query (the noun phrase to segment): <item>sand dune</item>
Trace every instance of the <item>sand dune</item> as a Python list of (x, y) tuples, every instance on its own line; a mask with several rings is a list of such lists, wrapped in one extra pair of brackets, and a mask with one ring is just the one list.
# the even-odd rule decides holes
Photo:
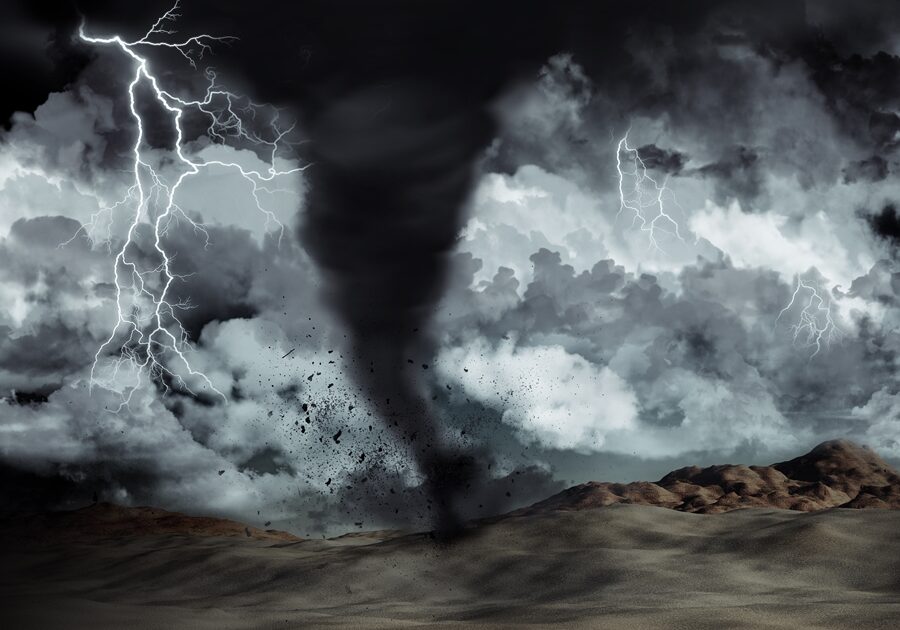
[(574, 628), (896, 628), (900, 609), (900, 511), (841, 509), (809, 513), (777, 510), (744, 510), (709, 516), (638, 505), (614, 505), (607, 508), (507, 518), (481, 527), (470, 537), (448, 547), (437, 546), (423, 533), (380, 541), (349, 540), (280, 542), (225, 537), (150, 536), (77, 543), (47, 543), (31, 550), (7, 538), (0, 588), (6, 629), (133, 628), (399, 628), (434, 622), (436, 627), (510, 628), (562, 626)]
[(35, 537), (52, 537), (56, 539), (103, 539), (140, 536), (174, 534), (202, 537), (246, 537), (261, 540), (296, 541), (301, 539), (289, 532), (258, 528), (227, 519), (202, 516), (192, 516), (152, 507), (131, 507), (102, 502), (76, 510), (25, 515), (12, 519), (0, 520), (0, 532), (11, 530), (25, 530)]
[[(798, 458), (769, 467), (719, 466), (676, 470), (655, 484), (584, 484), (519, 512), (482, 522), (453, 545), (439, 545), (426, 534), (364, 532), (328, 540), (300, 540), (282, 532), (251, 531), (232, 521), (186, 517), (161, 510), (100, 505), (74, 512), (20, 520), (0, 531), (0, 627), (25, 630), (136, 629), (400, 628), (427, 625), (444, 628), (605, 628), (618, 629), (827, 628), (884, 629), (900, 627), (900, 510), (824, 508), (829, 502), (854, 507), (895, 505), (897, 493), (896, 476), (873, 452), (842, 442), (829, 442)], [(739, 506), (786, 502), (793, 510), (764, 508), (735, 510), (723, 498), (733, 494)], [(613, 495), (610, 506), (593, 507)]]
[(381, 541), (355, 538), (326, 541), (274, 542), (243, 538), (176, 536), (147, 536), (64, 544), (51, 542), (30, 549), (14, 544), (5, 549), (0, 588), (5, 629), (222, 628), (399, 628), (428, 623), (447, 628), (549, 627), (555, 624), (570, 628), (896, 628), (900, 609), (900, 511), (839, 509), (808, 513), (779, 510), (744, 510), (709, 516), (639, 505), (615, 505), (598, 509), (508, 518), (482, 527), (471, 536), (449, 547), (436, 546), (427, 535), (417, 534)]

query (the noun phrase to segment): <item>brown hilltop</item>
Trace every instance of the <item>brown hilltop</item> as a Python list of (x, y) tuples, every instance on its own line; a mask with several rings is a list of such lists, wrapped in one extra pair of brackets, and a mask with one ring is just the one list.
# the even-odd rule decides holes
[[(717, 465), (707, 467), (689, 466), (672, 471), (656, 482), (609, 483), (593, 481), (574, 486), (528, 507), (514, 511), (510, 515), (528, 515), (562, 511), (578, 511), (615, 504), (633, 504), (663, 507), (684, 512), (715, 514), (743, 508), (776, 508), (810, 512), (836, 507), (900, 509), (900, 475), (870, 449), (845, 440), (823, 442), (805, 455), (769, 466)], [(168, 535), (200, 537), (232, 537), (274, 542), (293, 542), (301, 539), (287, 532), (253, 527), (227, 519), (187, 515), (151, 507), (129, 507), (101, 502), (77, 510), (43, 513), (0, 520), (0, 535), (22, 533), (39, 538), (52, 534), (53, 539), (94, 539)], [(347, 543), (359, 539), (395, 537), (397, 532), (366, 532), (349, 534), (341, 539)]]
[(845, 440), (834, 440), (820, 444), (807, 454), (772, 466), (788, 477), (803, 481), (820, 482), (852, 495), (858, 494), (863, 487), (896, 486), (900, 479), (900, 475), (872, 450)]
[(900, 509), (900, 475), (870, 449), (845, 440), (835, 440), (821, 443), (805, 455), (769, 466), (719, 465), (705, 467), (691, 466), (672, 471), (656, 482), (609, 483), (591, 482), (578, 485), (514, 513), (523, 515), (560, 511), (576, 511), (618, 503), (652, 505), (688, 512), (712, 514), (751, 507), (815, 511), (834, 507)]
[(197, 537), (236, 537), (270, 541), (297, 541), (301, 539), (287, 532), (276, 530), (266, 530), (249, 526), (229, 519), (201, 516), (191, 516), (154, 507), (131, 507), (101, 502), (77, 510), (50, 512), (15, 519), (7, 523), (0, 523), (5, 530), (26, 531), (38, 537), (52, 532), (54, 539), (113, 538), (149, 536), (156, 535), (179, 535)]

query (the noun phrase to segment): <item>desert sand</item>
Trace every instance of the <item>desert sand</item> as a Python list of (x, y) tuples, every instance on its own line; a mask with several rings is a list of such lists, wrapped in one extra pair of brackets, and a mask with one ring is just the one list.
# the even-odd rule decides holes
[[(280, 532), (244, 531), (228, 523), (190, 521), (179, 534), (175, 515), (156, 513), (169, 529), (156, 532), (115, 522), (130, 519), (129, 512), (94, 506), (108, 524), (81, 536), (54, 535), (56, 524), (6, 530), (2, 537), (3, 564), (0, 568), (0, 627), (15, 629), (204, 629), (469, 627), (498, 628), (722, 629), (727, 628), (900, 628), (900, 510), (859, 508), (859, 504), (808, 511), (810, 503), (801, 501), (794, 510), (755, 507), (705, 514), (620, 500), (604, 507), (566, 504), (556, 497), (557, 510), (545, 505), (478, 524), (466, 538), (450, 545), (438, 544), (427, 534), (357, 534), (330, 540), (302, 540)], [(890, 481), (894, 473), (876, 460), (855, 471), (831, 467), (835, 455), (812, 452), (796, 464), (789, 479), (805, 476), (843, 485), (847, 496), (871, 485), (870, 473)], [(77, 529), (73, 523), (98, 522), (89, 510), (67, 518), (65, 529)], [(795, 483), (775, 478), (785, 488)], [(761, 492), (741, 487), (755, 497)]]

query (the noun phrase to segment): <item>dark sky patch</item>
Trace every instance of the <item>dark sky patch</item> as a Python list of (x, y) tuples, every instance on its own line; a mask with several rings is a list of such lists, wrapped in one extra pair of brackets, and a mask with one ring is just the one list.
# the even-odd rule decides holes
[(867, 220), (871, 229), (876, 236), (887, 241), (894, 246), (900, 245), (900, 217), (895, 204), (887, 204), (878, 213), (867, 216)]

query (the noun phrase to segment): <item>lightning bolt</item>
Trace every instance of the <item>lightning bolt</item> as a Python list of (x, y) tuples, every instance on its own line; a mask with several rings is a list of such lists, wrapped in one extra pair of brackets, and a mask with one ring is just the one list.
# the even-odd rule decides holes
[(679, 207), (672, 190), (667, 186), (668, 175), (660, 182), (649, 174), (648, 170), (637, 149), (628, 146), (628, 132), (617, 143), (616, 160), (620, 206), (616, 219), (626, 210), (633, 214), (632, 227), (639, 226), (640, 230), (648, 233), (650, 248), (663, 252), (656, 237), (658, 231), (673, 236), (684, 242), (679, 230), (679, 223), (666, 211), (667, 203), (664, 196), (670, 195), (670, 203)]
[(786, 312), (796, 305), (800, 305), (801, 309), (797, 323), (791, 326), (794, 343), (807, 348), (814, 348), (810, 360), (818, 354), (824, 345), (826, 348), (843, 337), (843, 333), (834, 321), (831, 311), (831, 300), (817, 283), (806, 281), (798, 274), (796, 286), (788, 305), (781, 310), (776, 320), (776, 324)]
[[(280, 244), (285, 226), (262, 204), (261, 195), (286, 191), (270, 187), (276, 179), (303, 171), (308, 165), (282, 170), (276, 169), (276, 156), (294, 125), (282, 126), (278, 119), (279, 110), (221, 88), (213, 69), (205, 69), (206, 89), (200, 98), (186, 99), (165, 90), (151, 68), (147, 57), (138, 52), (147, 48), (166, 48), (178, 52), (194, 70), (213, 45), (233, 42), (236, 37), (201, 34), (172, 41), (177, 32), (171, 27), (180, 15), (178, 1), (137, 40), (127, 41), (118, 35), (104, 37), (88, 35), (83, 22), (78, 33), (82, 41), (99, 46), (113, 46), (134, 63), (127, 92), (130, 113), (137, 130), (131, 152), (133, 156), (133, 180), (122, 199), (99, 210), (83, 228), (86, 234), (98, 226), (103, 216), (107, 217), (105, 242), (112, 254), (111, 215), (124, 209), (130, 213), (129, 226), (124, 242), (114, 255), (113, 274), (115, 279), (117, 320), (106, 341), (96, 351), (90, 373), (90, 389), (97, 384), (114, 389), (124, 370), (133, 375), (123, 389), (123, 407), (147, 377), (158, 383), (168, 393), (172, 384), (193, 395), (192, 382), (201, 383), (224, 400), (228, 401), (204, 373), (192, 367), (189, 356), (192, 350), (189, 337), (178, 318), (178, 312), (193, 307), (188, 301), (171, 301), (170, 294), (173, 283), (187, 278), (172, 271), (174, 255), (165, 248), (164, 238), (172, 226), (183, 219), (208, 246), (210, 237), (203, 224), (192, 220), (176, 201), (183, 182), (211, 167), (230, 169), (245, 182), (256, 210), (265, 217), (265, 230), (276, 227)], [(213, 142), (223, 143), (232, 138), (253, 145), (268, 155), (266, 170), (251, 170), (231, 161), (207, 160), (189, 154), (184, 144), (183, 115), (189, 111), (198, 112), (209, 120), (207, 134)], [(175, 142), (167, 157), (174, 158), (175, 175), (166, 175), (145, 150), (145, 123), (138, 109), (138, 90), (148, 90), (175, 132)], [(149, 253), (159, 261), (147, 262), (136, 241), (141, 224), (151, 226), (154, 252)], [(265, 115), (264, 131), (255, 132), (252, 124)], [(106, 377), (101, 377), (101, 365), (107, 357), (111, 362)]]
[[(656, 236), (657, 231), (673, 236), (684, 242), (677, 220), (667, 211), (668, 204), (681, 208), (668, 184), (668, 175), (660, 181), (649, 174), (648, 169), (637, 149), (628, 145), (628, 131), (618, 142), (616, 149), (616, 164), (620, 205), (617, 219), (625, 210), (633, 214), (632, 227), (639, 226), (640, 230), (648, 233), (651, 248), (662, 251)], [(820, 353), (823, 348), (841, 340), (844, 335), (832, 316), (832, 299), (817, 283), (805, 280), (798, 274), (796, 286), (790, 301), (776, 318), (776, 325), (788, 311), (798, 306), (800, 310), (797, 323), (792, 325), (791, 329), (795, 345), (813, 349), (810, 359)]]

